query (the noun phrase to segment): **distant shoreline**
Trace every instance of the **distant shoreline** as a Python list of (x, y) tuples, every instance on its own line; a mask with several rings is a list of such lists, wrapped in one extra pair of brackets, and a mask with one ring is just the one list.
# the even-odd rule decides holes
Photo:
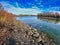
[(52, 13), (54, 12), (44, 12), (46, 13), (41, 13), (36, 16), (41, 17), (48, 17), (51, 18), (49, 17), (54, 18), (60, 18), (60, 14), (58, 12)]
[(38, 16), (36, 15), (15, 15), (15, 17), (26, 16)]

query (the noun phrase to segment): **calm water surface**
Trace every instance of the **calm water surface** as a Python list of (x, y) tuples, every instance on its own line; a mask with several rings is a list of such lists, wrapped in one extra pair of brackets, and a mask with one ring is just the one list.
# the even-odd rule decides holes
[(25, 23), (33, 27), (38, 29), (38, 32), (42, 31), (48, 35), (49, 36), (53, 38), (57, 41), (57, 45), (60, 45), (59, 42), (60, 44), (60, 21), (56, 19), (51, 20), (49, 19), (38, 18), (37, 16), (24, 16), (20, 17), (17, 17), (17, 20), (21, 20), (20, 21)]

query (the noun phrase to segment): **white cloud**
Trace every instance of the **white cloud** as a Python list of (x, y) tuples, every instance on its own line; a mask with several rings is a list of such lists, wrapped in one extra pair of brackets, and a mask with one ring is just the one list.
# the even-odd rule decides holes
[(18, 1), (17, 3), (16, 1), (16, 6), (19, 7)]
[(48, 8), (48, 11), (59, 11), (60, 9), (60, 7), (52, 7)]
[(25, 8), (17, 8), (13, 7), (10, 9), (8, 9), (8, 12), (10, 12), (14, 14), (18, 14), (16, 15), (21, 14), (30, 14), (28, 15), (32, 14), (37, 15), (35, 14), (42, 12), (40, 10), (28, 8), (27, 9)]
[[(16, 1), (16, 6), (18, 7), (15, 7), (7, 2), (1, 2), (0, 3), (2, 3), (3, 6), (5, 10), (11, 13), (19, 15), (17, 14), (32, 14), (36, 15), (37, 14), (45, 11), (54, 12), (59, 12), (60, 13), (59, 9), (60, 11), (60, 7), (52, 7), (45, 9), (42, 8), (42, 9), (39, 8), (35, 5), (32, 6), (32, 8), (20, 8), (17, 2)], [(43, 8), (43, 5), (42, 6)]]
[(38, 7), (34, 5), (34, 6), (31, 7), (34, 9), (40, 9)]
[[(22, 8), (18, 7), (17, 3), (16, 2), (17, 8), (11, 5), (7, 2), (1, 2), (3, 5), (3, 6), (5, 9), (6, 10), (11, 13), (18, 15), (19, 14), (30, 14), (28, 15), (33, 14), (35, 15), (41, 12), (37, 7), (29, 8)], [(3, 4), (3, 3), (4, 3), (5, 4)]]

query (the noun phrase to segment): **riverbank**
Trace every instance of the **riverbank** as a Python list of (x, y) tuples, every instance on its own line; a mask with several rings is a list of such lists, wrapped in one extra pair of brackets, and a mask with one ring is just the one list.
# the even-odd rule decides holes
[(36, 15), (39, 17), (44, 17), (55, 18), (60, 18), (60, 14), (57, 12), (46, 12), (42, 13)]
[(1, 12), (0, 10), (1, 15), (0, 16), (0, 45), (56, 45), (54, 40), (51, 38), (52, 39), (48, 38), (48, 37), (45, 33), (41, 32), (42, 33), (38, 33), (37, 29), (33, 28), (28, 25), (21, 22), (15, 19), (14, 15), (7, 12), (3, 10)]
[(36, 15), (31, 15), (27, 14), (29, 15), (25, 14), (27, 15), (13, 15), (16, 17), (28, 16), (38, 16)]
[(37, 29), (31, 27), (26, 24), (22, 23), (18, 21), (14, 22), (16, 23), (14, 27), (15, 28), (11, 27), (13, 28), (10, 32), (9, 37), (6, 38), (3, 42), (3, 44), (5, 44), (8, 45), (6, 44), (11, 45), (55, 45), (55, 41), (54, 40), (47, 37), (47, 35), (42, 32), (39, 34), (37, 30)]
[[(26, 24), (23, 23), (17, 20), (16, 19), (14, 26), (10, 25), (13, 27), (8, 27), (8, 25), (7, 25), (4, 27), (3, 25), (3, 29), (10, 29), (7, 31), (10, 32), (6, 34), (8, 34), (7, 37), (3, 38), (2, 44), (5, 45), (3, 44), (8, 45), (55, 45), (55, 41), (54, 40), (47, 37), (47, 35), (42, 32), (39, 34), (37, 30), (37, 29), (31, 27)], [(7, 27), (8, 28), (6, 28), (6, 27)], [(1, 27), (1, 29), (2, 29), (2, 28)], [(3, 30), (3, 31), (4, 31), (5, 30)], [(5, 33), (4, 32), (4, 34), (5, 34)]]

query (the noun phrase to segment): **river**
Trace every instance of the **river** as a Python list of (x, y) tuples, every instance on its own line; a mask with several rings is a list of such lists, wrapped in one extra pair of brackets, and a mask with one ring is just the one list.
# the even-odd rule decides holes
[(20, 21), (29, 25), (32, 26), (32, 27), (37, 29), (39, 33), (40, 32), (42, 31), (47, 34), (47, 36), (48, 36), (54, 39), (57, 43), (57, 45), (60, 45), (60, 20), (54, 19), (53, 20), (51, 19), (39, 18), (36, 16), (20, 16), (22, 17), (17, 17), (17, 20), (21, 20)]

